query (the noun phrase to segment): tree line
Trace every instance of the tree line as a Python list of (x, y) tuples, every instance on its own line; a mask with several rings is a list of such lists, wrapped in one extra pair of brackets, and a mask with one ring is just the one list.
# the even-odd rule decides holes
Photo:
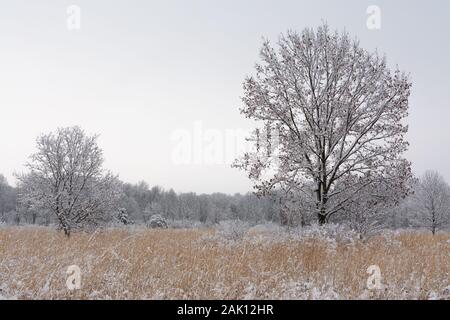
[[(181, 227), (197, 223), (211, 225), (224, 220), (235, 219), (255, 224), (269, 222), (292, 226), (308, 225), (315, 222), (314, 212), (287, 207), (284, 203), (281, 195), (270, 197), (259, 197), (253, 193), (231, 195), (220, 193), (207, 194), (185, 193), (176, 193), (173, 189), (165, 190), (159, 186), (150, 187), (148, 183), (142, 181), (136, 184), (121, 182), (122, 193), (116, 207), (110, 213), (106, 223), (120, 223), (120, 212), (125, 212), (129, 223), (140, 224), (146, 224), (152, 216), (158, 214), (169, 221), (181, 223)], [(427, 171), (421, 178), (416, 180), (413, 188), (414, 192), (395, 206), (379, 214), (371, 216), (364, 213), (346, 216), (332, 220), (337, 223), (349, 223), (351, 227), (362, 233), (368, 232), (378, 228), (426, 228), (434, 233), (439, 230), (450, 228), (450, 187), (441, 175), (434, 171)], [(29, 205), (25, 205), (19, 201), (19, 189), (9, 185), (5, 177), (0, 174), (0, 223), (15, 225), (27, 224), (48, 225), (59, 223), (51, 210), (36, 209)]]
[[(272, 199), (267, 198), (263, 199), (259, 198), (253, 193), (231, 195), (222, 193), (204, 194), (197, 194), (193, 192), (185, 193), (176, 193), (173, 189), (165, 190), (159, 186), (150, 187), (147, 182), (142, 181), (136, 184), (120, 182), (121, 194), (115, 208), (112, 208), (105, 222), (116, 222), (121, 212), (125, 212), (130, 223), (146, 224), (153, 215), (160, 215), (170, 221), (200, 222), (206, 224), (214, 224), (224, 220), (240, 220), (253, 223), (269, 222), (279, 222), (278, 209), (279, 205)], [(9, 224), (33, 224), (46, 225), (58, 223), (58, 219), (51, 210), (33, 207), (32, 203), (20, 202), (20, 189), (9, 185), (4, 177), (0, 174), (0, 221)]]

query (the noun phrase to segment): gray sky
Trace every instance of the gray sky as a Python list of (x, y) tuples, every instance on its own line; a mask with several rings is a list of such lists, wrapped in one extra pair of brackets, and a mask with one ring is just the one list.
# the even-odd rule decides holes
[[(438, 169), (450, 182), (450, 130), (448, 124), (450, 117), (450, 40), (450, 5), (448, 1), (266, 1), (257, 0), (247, 1), (81, 1), (9, 1), (1, 0), (0, 24), (0, 171), (13, 183), (13, 172), (22, 171), (28, 156), (33, 152), (37, 134), (54, 130), (57, 126), (79, 125), (90, 133), (101, 133), (100, 145), (104, 150), (107, 168), (119, 174), (122, 180), (130, 182), (145, 180), (150, 184), (182, 191), (235, 193), (250, 191), (251, 185), (244, 173), (230, 167), (228, 159), (220, 163), (203, 158), (190, 164), (174, 162), (174, 151), (180, 145), (176, 134), (190, 134), (194, 139), (199, 131), (203, 142), (194, 152), (203, 156), (205, 149), (234, 143), (227, 134), (248, 129), (252, 125), (238, 113), (244, 76), (253, 72), (262, 36), (274, 40), (289, 28), (298, 30), (327, 21), (332, 29), (345, 29), (360, 39), (362, 48), (386, 53), (389, 64), (411, 73), (413, 86), (410, 102), (409, 132), (410, 150), (407, 155), (413, 163), (414, 172), (419, 175), (426, 169)], [(381, 9), (381, 30), (369, 30), (366, 25), (368, 5), (378, 5)], [(81, 30), (67, 29), (67, 6), (74, 4), (81, 9)], [(224, 158), (232, 158), (236, 149), (231, 146), (224, 151)], [(211, 136), (216, 138), (214, 146), (210, 141)]]

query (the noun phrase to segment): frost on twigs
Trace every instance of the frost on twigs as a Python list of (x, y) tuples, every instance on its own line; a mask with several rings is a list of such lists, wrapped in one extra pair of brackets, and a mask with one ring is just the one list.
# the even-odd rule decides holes
[(247, 222), (236, 220), (225, 220), (216, 224), (206, 233), (202, 235), (199, 239), (199, 243), (203, 246), (216, 245), (216, 244), (223, 245), (229, 245), (233, 246), (237, 244), (241, 243), (247, 240), (254, 240), (251, 234), (252, 226)]
[(170, 228), (175, 229), (187, 229), (200, 228), (205, 227), (205, 225), (199, 221), (195, 221), (186, 219), (182, 219), (180, 220), (176, 220), (170, 221)]
[(313, 224), (305, 228), (297, 229), (298, 234), (300, 239), (312, 238), (333, 241), (338, 241), (344, 243), (351, 243), (358, 239), (358, 233), (345, 224), (334, 224), (331, 223), (321, 226), (317, 224)]
[(236, 241), (237, 240), (242, 240), (246, 234), (249, 228), (249, 224), (248, 223), (237, 220), (225, 220), (227, 221), (222, 221), (217, 225), (218, 234), (220, 237), (226, 240)]

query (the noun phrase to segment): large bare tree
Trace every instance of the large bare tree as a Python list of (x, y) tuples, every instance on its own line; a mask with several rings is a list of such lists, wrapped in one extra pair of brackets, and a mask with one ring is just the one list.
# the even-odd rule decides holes
[(66, 235), (69, 236), (73, 228), (97, 223), (110, 217), (117, 209), (116, 205), (121, 193), (119, 179), (103, 169), (103, 158), (102, 151), (97, 144), (97, 136), (87, 136), (81, 128), (77, 127), (59, 128), (56, 132), (42, 135), (37, 139), (37, 152), (31, 156), (31, 161), (26, 164), (29, 172), (18, 176), (20, 195), (20, 201), (38, 210), (49, 210), (54, 213)]
[(358, 41), (350, 39), (347, 33), (330, 32), (327, 25), (322, 25), (317, 30), (307, 29), (300, 33), (290, 31), (279, 38), (277, 51), (266, 40), (259, 54), (263, 62), (256, 65), (256, 74), (245, 79), (244, 86), (243, 107), (241, 111), (245, 116), (263, 124), (254, 132), (255, 146), (254, 150), (245, 154), (235, 165), (246, 170), (254, 181), (258, 193), (267, 193), (274, 189), (284, 190), (294, 195), (302, 195), (312, 206), (316, 212), (319, 223), (325, 223), (337, 212), (347, 212), (358, 203), (364, 203), (367, 209), (395, 202), (407, 193), (406, 181), (411, 177), (410, 163), (401, 156), (409, 144), (403, 139), (408, 127), (402, 122), (407, 115), (411, 83), (406, 75), (398, 70), (392, 72), (387, 66), (385, 58), (360, 48)]

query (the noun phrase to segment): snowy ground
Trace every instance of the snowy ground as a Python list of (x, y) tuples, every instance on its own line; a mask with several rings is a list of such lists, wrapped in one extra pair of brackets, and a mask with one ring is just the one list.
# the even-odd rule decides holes
[[(312, 227), (288, 230), (273, 224), (252, 226), (228, 220), (213, 228), (150, 230), (142, 227), (114, 228), (88, 233), (78, 233), (67, 239), (58, 231), (43, 227), (0, 227), (0, 299), (253, 299), (450, 299), (450, 235), (444, 232), (434, 236), (424, 231), (384, 231), (367, 239), (362, 239), (355, 233), (342, 226)], [(81, 272), (81, 288), (70, 291), (67, 286), (67, 267), (77, 265)], [(367, 273), (370, 265), (380, 269), (380, 286), (373, 288), (373, 273)]]

